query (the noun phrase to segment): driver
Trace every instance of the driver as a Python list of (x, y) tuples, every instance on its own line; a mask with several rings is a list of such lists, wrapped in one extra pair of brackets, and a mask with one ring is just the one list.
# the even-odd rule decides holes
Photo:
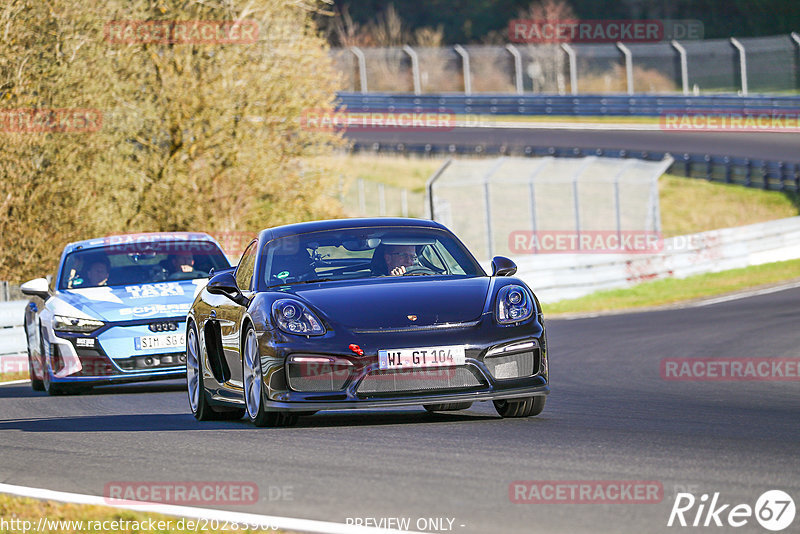
[(89, 267), (86, 272), (87, 287), (95, 287), (108, 285), (109, 267), (106, 259), (97, 259), (89, 262)]
[(182, 273), (189, 273), (194, 272), (194, 262), (193, 253), (186, 251), (182, 251), (169, 256), (169, 274)]
[(417, 259), (416, 249), (414, 245), (387, 245), (383, 251), (383, 258), (385, 262), (387, 274), (391, 276), (403, 276), (409, 268), (416, 263)]

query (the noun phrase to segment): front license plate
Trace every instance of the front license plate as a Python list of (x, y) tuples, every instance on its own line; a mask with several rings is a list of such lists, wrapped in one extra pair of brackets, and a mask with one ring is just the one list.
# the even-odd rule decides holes
[(426, 347), (406, 349), (387, 349), (378, 351), (380, 369), (398, 369), (455, 366), (465, 365), (465, 350), (463, 346), (439, 346), (437, 347)]
[(170, 334), (154, 336), (149, 336), (135, 337), (135, 350), (143, 350), (169, 348), (181, 347), (185, 346), (185, 334), (179, 334)]

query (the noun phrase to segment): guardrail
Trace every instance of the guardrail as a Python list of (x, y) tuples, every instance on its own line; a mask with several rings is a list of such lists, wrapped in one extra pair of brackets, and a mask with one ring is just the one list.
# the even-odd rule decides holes
[(502, 155), (519, 155), (535, 157), (549, 156), (560, 157), (581, 157), (594, 156), (643, 159), (653, 161), (661, 161), (668, 154), (674, 157), (674, 161), (667, 173), (767, 190), (789, 192), (800, 192), (800, 162), (790, 162), (697, 153), (674, 154), (662, 151), (634, 151), (622, 149), (595, 149), (571, 147), (541, 146), (515, 146), (486, 144), (468, 145), (420, 143), (361, 143), (357, 142), (352, 145), (353, 152), (385, 152), (407, 154), (432, 155), (491, 156)]
[(668, 95), (562, 95), (540, 94), (516, 95), (477, 95), (443, 94), (421, 95), (389, 93), (363, 93), (339, 92), (339, 104), (354, 112), (376, 111), (413, 110), (460, 114), (585, 116), (641, 116), (658, 117), (668, 113), (687, 113), (714, 112), (735, 114), (756, 113), (789, 113), (800, 114), (800, 96), (774, 96), (768, 95), (743, 97), (731, 94), (694, 96)]
[(27, 341), (23, 326), (25, 308), (29, 301), (17, 300), (19, 301), (0, 302), (0, 380), (5, 373), (27, 371)]
[(533, 254), (512, 257), (518, 266), (518, 276), (528, 283), (542, 301), (551, 302), (583, 296), (599, 290), (629, 287), (642, 282), (665, 278), (684, 278), (688, 276), (800, 258), (800, 216), (785, 219), (664, 239), (662, 252), (650, 254)]

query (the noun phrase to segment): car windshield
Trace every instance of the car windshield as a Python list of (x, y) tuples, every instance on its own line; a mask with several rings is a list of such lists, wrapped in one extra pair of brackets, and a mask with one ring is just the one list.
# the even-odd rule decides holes
[(58, 285), (59, 289), (76, 289), (94, 287), (131, 285), (156, 282), (185, 280), (208, 277), (211, 269), (217, 270), (227, 268), (229, 264), (221, 249), (214, 242), (204, 241), (188, 241), (174, 242), (138, 242), (133, 245), (113, 245), (72, 252), (65, 258)]
[(262, 287), (267, 287), (332, 280), (349, 280), (396, 276), (454, 276), (458, 277), (485, 276), (485, 272), (474, 258), (451, 233), (437, 229), (400, 227), (376, 227), (322, 231), (290, 236), (273, 240), (263, 249), (260, 270)]

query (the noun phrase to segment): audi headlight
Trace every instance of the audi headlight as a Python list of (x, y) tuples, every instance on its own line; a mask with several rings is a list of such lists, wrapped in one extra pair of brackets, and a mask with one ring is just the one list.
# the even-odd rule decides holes
[(276, 324), (283, 331), (290, 334), (307, 335), (321, 335), (325, 333), (325, 329), (322, 323), (312, 311), (305, 305), (297, 300), (289, 299), (281, 299), (274, 302), (272, 306), (272, 314)]
[(55, 315), (53, 322), (53, 327), (55, 331), (86, 333), (92, 332), (104, 326), (106, 324), (102, 321), (91, 319), (86, 319)]
[(533, 300), (526, 289), (518, 285), (509, 285), (500, 289), (497, 295), (496, 308), (496, 317), (499, 324), (510, 324), (522, 322), (530, 318), (534, 312)]

